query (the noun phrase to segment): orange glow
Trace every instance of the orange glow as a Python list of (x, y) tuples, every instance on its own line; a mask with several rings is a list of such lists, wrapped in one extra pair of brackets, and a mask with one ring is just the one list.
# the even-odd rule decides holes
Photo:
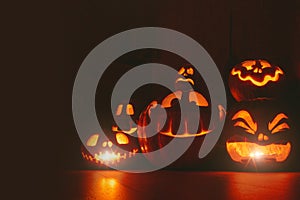
[(98, 156), (96, 153), (95, 157), (96, 159), (104, 162), (109, 162), (107, 161), (111, 162), (118, 159), (120, 156), (120, 155), (113, 152), (111, 152), (105, 151), (105, 153), (100, 152), (100, 153)]
[(127, 136), (123, 133), (117, 133), (116, 135), (116, 139), (118, 144), (128, 144), (129, 142), (129, 140)]
[(245, 125), (244, 121), (238, 121), (234, 124), (235, 128), (236, 126), (244, 128), (248, 133), (255, 134), (255, 133), (257, 130), (257, 123), (254, 122), (251, 116), (248, 111), (244, 110), (239, 110), (232, 118), (232, 120), (242, 119), (245, 120), (246, 124)]
[(187, 74), (192, 75), (194, 74), (194, 72), (193, 68), (189, 68), (186, 70)]
[(286, 144), (271, 144), (263, 146), (255, 143), (247, 142), (227, 142), (226, 145), (227, 151), (232, 159), (233, 160), (237, 162), (241, 162), (248, 161), (253, 158), (267, 160), (273, 160), (277, 162), (282, 162), (286, 160), (290, 153), (291, 148), (291, 144), (289, 142)]
[(112, 131), (116, 132), (119, 131), (118, 126), (114, 126), (113, 124), (112, 129)]
[(283, 113), (281, 113), (277, 115), (276, 116), (268, 125), (268, 129), (273, 132), (272, 133), (272, 134), (283, 130), (288, 129), (290, 128), (288, 124), (287, 123), (283, 123), (278, 125), (279, 122), (283, 119), (288, 119), (288, 117)]
[(182, 75), (184, 73), (185, 69), (184, 67), (181, 67), (179, 71), (178, 70), (178, 74)]
[(99, 134), (95, 134), (91, 136), (88, 140), (86, 144), (87, 146), (91, 147), (96, 146), (97, 142), (98, 142)]
[(122, 159), (125, 160), (128, 158), (135, 156), (135, 154), (139, 151), (137, 150), (139, 149), (135, 148), (130, 152), (126, 152), (122, 154), (121, 153), (110, 150), (101, 151), (93, 156), (82, 152), (82, 157), (87, 160), (91, 162), (93, 162), (97, 164), (114, 164), (119, 163)]
[(278, 67), (277, 68), (273, 77), (270, 75), (265, 75), (264, 79), (262, 81), (258, 81), (254, 79), (253, 78), (253, 77), (249, 75), (245, 77), (242, 77), (241, 73), (243, 73), (239, 70), (237, 70), (234, 68), (232, 69), (231, 74), (233, 76), (237, 75), (240, 80), (243, 81), (249, 81), (253, 84), (259, 87), (266, 85), (269, 81), (274, 82), (278, 81), (280, 74), (282, 75), (284, 74), (282, 70)]
[(112, 178), (103, 178), (101, 181), (101, 185), (102, 187), (106, 187), (115, 188), (115, 187), (117, 183), (116, 179)]
[(189, 93), (189, 102), (195, 102), (197, 106), (201, 106), (206, 107), (208, 106), (208, 103), (204, 96), (197, 92), (193, 91)]
[(133, 104), (128, 104), (126, 110), (127, 115), (133, 115), (134, 113), (134, 109), (132, 105)]

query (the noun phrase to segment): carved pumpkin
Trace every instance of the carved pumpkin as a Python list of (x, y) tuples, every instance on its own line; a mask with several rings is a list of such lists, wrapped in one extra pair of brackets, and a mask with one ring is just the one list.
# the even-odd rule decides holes
[[(105, 164), (103, 165), (111, 164), (115, 164), (132, 157), (138, 152), (140, 148), (139, 148), (137, 136), (137, 128), (130, 122), (121, 119), (126, 115), (132, 116), (134, 113), (134, 108), (132, 104), (123, 105), (125, 104), (119, 104), (116, 110), (115, 116), (120, 119), (120, 122), (122, 122), (122, 127), (128, 128), (123, 130), (122, 130), (116, 125), (112, 125), (112, 132), (107, 137), (111, 140), (101, 140), (100, 134), (92, 134), (86, 142), (87, 149), (83, 148), (82, 155), (85, 159), (97, 164)], [(121, 147), (125, 151), (117, 152), (115, 146)]]
[[(199, 159), (198, 154), (199, 150), (206, 134), (212, 134), (213, 130), (208, 129), (209, 126), (211, 113), (210, 102), (202, 93), (194, 90), (188, 90), (187, 83), (192, 86), (196, 85), (194, 75), (194, 69), (191, 65), (179, 68), (178, 74), (183, 76), (178, 77), (175, 82), (175, 87), (176, 91), (167, 95), (159, 101), (152, 101), (140, 116), (139, 123), (140, 127), (145, 127), (138, 130), (140, 146), (143, 153), (152, 152), (162, 148), (173, 140), (178, 140), (183, 141), (195, 136), (192, 144), (182, 157), (170, 166), (168, 167), (177, 168), (193, 168)], [(219, 106), (220, 114), (220, 120), (225, 120), (225, 110), (221, 105)], [(180, 104), (187, 108), (188, 112), (182, 112), (180, 109)], [(162, 116), (166, 111), (166, 117), (165, 124)], [(155, 165), (155, 160), (149, 157), (151, 163)], [(155, 125), (146, 127), (150, 121)], [(211, 122), (216, 126), (217, 126), (219, 122)], [(157, 135), (151, 135), (154, 131)], [(170, 156), (167, 152), (164, 156)], [(199, 119), (200, 120), (195, 122), (195, 119)], [(198, 117), (200, 113), (200, 118)]]
[(283, 70), (279, 67), (270, 63), (265, 60), (247, 60), (233, 67), (230, 73), (229, 78), (229, 86), (232, 96), (238, 101), (248, 100), (252, 100), (258, 98), (272, 98), (277, 96), (281, 93), (277, 90), (282, 86), (282, 82), (284, 78), (284, 74)]
[[(224, 136), (226, 136), (226, 150), (232, 160), (238, 163), (240, 163), (246, 166), (260, 166), (264, 167), (273, 166), (277, 163), (283, 163), (287, 161), (292, 151), (294, 145), (292, 124), (288, 112), (277, 102), (266, 100), (255, 100), (257, 101), (242, 102), (235, 105), (228, 115)], [(271, 163), (269, 165), (265, 163)]]

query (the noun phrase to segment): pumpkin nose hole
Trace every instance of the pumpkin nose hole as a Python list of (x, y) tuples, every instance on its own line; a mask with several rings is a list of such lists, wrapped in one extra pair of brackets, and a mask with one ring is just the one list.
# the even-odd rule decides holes
[(265, 135), (263, 139), (265, 140), (263, 141), (267, 141), (269, 138), (269, 137)]
[(187, 76), (187, 73), (184, 73), (183, 76)]
[(258, 136), (258, 141), (266, 141), (270, 138), (269, 137), (265, 135), (262, 133), (261, 132)]
[(254, 73), (258, 73), (259, 69), (257, 68), (256, 67), (253, 71)]

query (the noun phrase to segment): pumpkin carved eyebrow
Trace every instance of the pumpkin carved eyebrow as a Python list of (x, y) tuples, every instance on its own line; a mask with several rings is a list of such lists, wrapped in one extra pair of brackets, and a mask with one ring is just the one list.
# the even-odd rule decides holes
[(239, 121), (234, 124), (234, 126), (238, 126), (246, 129), (247, 132), (253, 134), (257, 131), (257, 125), (253, 120), (250, 114), (245, 110), (241, 110), (235, 114), (232, 118), (232, 120), (243, 119), (246, 123), (242, 122), (244, 121)]
[(275, 133), (281, 131), (281, 130), (290, 128), (288, 124), (287, 123), (283, 123), (279, 124), (279, 122), (283, 119), (288, 119), (288, 118), (284, 113), (280, 113), (276, 115), (274, 119), (270, 122), (269, 121), (268, 128), (271, 132), (271, 133)]
[(260, 60), (260, 64), (262, 65), (262, 69), (266, 68), (270, 68), (271, 67), (270, 63), (265, 60)]

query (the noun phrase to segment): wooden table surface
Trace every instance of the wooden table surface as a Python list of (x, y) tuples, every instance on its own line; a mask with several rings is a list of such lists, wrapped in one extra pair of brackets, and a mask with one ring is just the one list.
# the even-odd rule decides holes
[(257, 199), (262, 200), (273, 199), (279, 200), (300, 199), (300, 173), (270, 173), (238, 172), (218, 172), (178, 171), (160, 171), (142, 174), (134, 174), (117, 171), (107, 170), (96, 170), (92, 171), (67, 171), (62, 181), (62, 186), (63, 192), (62, 197), (66, 200), (101, 200), (122, 199), (126, 200), (165, 199), (226, 199), (231, 200), (246, 199)]

